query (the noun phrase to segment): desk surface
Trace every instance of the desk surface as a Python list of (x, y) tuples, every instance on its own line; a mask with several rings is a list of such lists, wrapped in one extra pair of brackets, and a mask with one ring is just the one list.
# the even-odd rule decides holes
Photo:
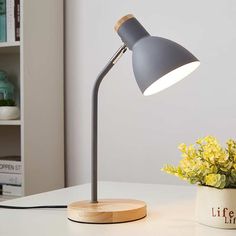
[[(148, 208), (148, 216), (141, 220), (133, 222), (120, 224), (99, 225), (75, 223), (67, 220), (66, 209), (49, 209), (27, 210), (16, 210), (0, 209), (0, 236), (26, 236), (30, 235), (39, 236), (79, 236), (96, 236), (121, 236), (131, 235), (140, 236), (156, 235), (169, 236), (175, 235), (186, 236), (192, 235), (197, 236), (211, 235), (218, 236), (233, 236), (236, 232), (235, 230), (226, 230), (216, 229), (201, 225), (194, 221), (194, 201), (196, 189), (191, 186), (182, 186), (147, 184), (120, 183), (103, 182), (99, 184), (100, 194), (101, 198), (132, 198), (146, 201)], [(40, 194), (3, 202), (3, 204), (23, 206), (36, 205), (44, 205), (67, 204), (74, 201), (89, 199), (90, 185), (86, 184), (84, 185), (76, 186)]]

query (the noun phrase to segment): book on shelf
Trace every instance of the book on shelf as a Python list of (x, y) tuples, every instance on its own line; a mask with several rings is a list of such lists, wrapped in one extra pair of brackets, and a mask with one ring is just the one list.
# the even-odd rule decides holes
[(5, 42), (6, 40), (6, 0), (0, 0), (0, 42)]
[(14, 12), (15, 14), (14, 9), (14, 0), (7, 0), (6, 3), (6, 8), (7, 24), (7, 42), (14, 42), (15, 40), (15, 25)]
[(17, 185), (22, 185), (22, 175), (20, 174), (4, 173), (0, 173), (0, 185), (4, 184)]
[(15, 0), (14, 5), (14, 11), (15, 27), (15, 41), (20, 41), (20, 0)]
[(0, 193), (1, 195), (14, 196), (21, 196), (22, 190), (21, 186), (22, 184), (22, 168), (21, 157), (19, 156), (4, 156), (0, 157)]
[(4, 184), (0, 186), (0, 190), (2, 195), (5, 196), (22, 196), (22, 188), (21, 186), (11, 185)]
[(1, 195), (0, 193), (0, 203), (2, 201), (11, 200), (16, 198), (19, 196), (15, 196)]
[(11, 42), (20, 41), (20, 0), (0, 0), (0, 42)]
[[(0, 157), (0, 173), (17, 174), (21, 174), (22, 168), (21, 157), (19, 156), (6, 156), (4, 157)], [(1, 178), (0, 181), (1, 183)]]

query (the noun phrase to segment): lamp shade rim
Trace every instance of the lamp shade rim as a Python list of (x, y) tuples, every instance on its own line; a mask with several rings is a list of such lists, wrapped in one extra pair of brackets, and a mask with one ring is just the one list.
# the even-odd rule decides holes
[(171, 86), (180, 81), (186, 77), (199, 67), (200, 63), (199, 59), (195, 61), (191, 62), (183, 65), (171, 71), (155, 81), (148, 87), (143, 91), (143, 95), (145, 96), (149, 96), (159, 92)]

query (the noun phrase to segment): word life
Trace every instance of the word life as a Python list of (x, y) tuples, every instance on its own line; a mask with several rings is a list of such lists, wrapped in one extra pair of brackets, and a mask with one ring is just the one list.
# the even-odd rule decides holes
[(236, 215), (234, 211), (229, 209), (225, 207), (226, 208), (217, 207), (217, 209), (213, 207), (212, 209), (211, 216), (214, 217), (223, 217), (225, 221), (225, 224), (236, 224)]

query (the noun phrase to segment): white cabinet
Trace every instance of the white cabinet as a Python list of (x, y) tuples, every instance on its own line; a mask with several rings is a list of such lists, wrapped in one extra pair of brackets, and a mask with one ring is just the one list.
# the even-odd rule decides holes
[(42, 0), (38, 1), (26, 0), (21, 0), (21, 38), (20, 42), (8, 43), (0, 43), (0, 69), (7, 71), (9, 78), (14, 84), (17, 89), (17, 103), (20, 107), (21, 115), (19, 120), (0, 121), (0, 156), (9, 155), (20, 155), (23, 166), (23, 195), (28, 195), (64, 187), (64, 104), (63, 47), (63, 0)]

